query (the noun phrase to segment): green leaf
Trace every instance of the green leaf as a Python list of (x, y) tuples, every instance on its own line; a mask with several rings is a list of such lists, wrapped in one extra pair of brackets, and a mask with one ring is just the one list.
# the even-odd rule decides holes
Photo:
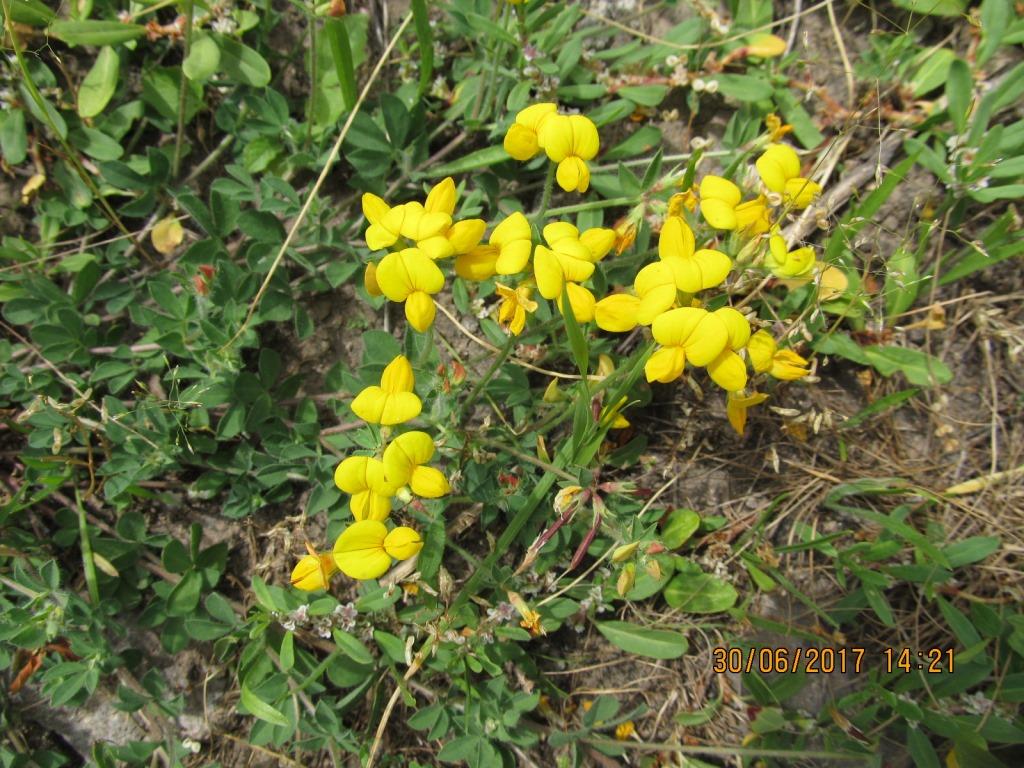
[(351, 48), (347, 30), (341, 18), (330, 18), (326, 20), (324, 30), (327, 37), (338, 81), (341, 91), (344, 109), (351, 109), (357, 101), (357, 88)]
[(1008, 199), (1012, 200), (1017, 199), (1024, 198), (1024, 184), (1007, 184), (1009, 185), (993, 186), (971, 191), (969, 194), (972, 199), (978, 202), (987, 203), (1002, 199)]
[(887, 318), (891, 321), (911, 307), (916, 299), (921, 282), (920, 276), (917, 269), (917, 254), (912, 250), (900, 247), (886, 261), (886, 275), (884, 291)]
[(118, 55), (112, 47), (105, 46), (100, 51), (92, 67), (82, 82), (78, 94), (78, 115), (84, 118), (90, 118), (99, 115), (109, 102), (116, 89), (119, 74), (120, 62)]
[[(180, 103), (180, 94), (182, 71), (180, 67), (162, 67), (153, 69), (143, 75), (143, 85), (142, 98), (145, 103), (153, 108), (159, 115), (170, 120), (177, 121)], [(202, 85), (188, 80), (189, 85), (186, 93), (185, 108), (185, 121), (189, 122), (199, 109), (202, 103)]]
[(624, 86), (618, 89), (617, 94), (622, 97), (644, 106), (655, 107), (661, 103), (667, 94), (669, 89), (667, 85), (642, 85), (640, 86)]
[(911, 384), (919, 386), (933, 386), (949, 383), (953, 377), (952, 371), (940, 360), (920, 350), (889, 346), (872, 345), (862, 348), (870, 364), (884, 376), (890, 376), (898, 372), (903, 373)]
[(271, 77), (271, 70), (265, 59), (255, 50), (232, 38), (220, 36), (216, 40), (220, 51), (219, 69), (229, 79), (247, 85), (261, 88), (269, 84)]
[(596, 623), (597, 630), (612, 644), (630, 653), (657, 659), (674, 659), (682, 656), (688, 651), (688, 643), (684, 635), (674, 631), (644, 628), (620, 621), (606, 621)]
[(898, 406), (918, 394), (921, 390), (917, 388), (908, 388), (885, 396), (875, 401), (841, 424), (840, 429), (850, 429), (856, 427), (875, 416)]
[(282, 640), (279, 655), (281, 669), (286, 672), (292, 669), (295, 660), (294, 649), (294, 633), (291, 631), (287, 631)]
[(718, 89), (723, 95), (741, 102), (754, 102), (771, 99), (773, 92), (770, 82), (764, 79), (750, 75), (723, 73), (714, 76), (718, 83)]
[(356, 663), (365, 665), (374, 663), (374, 657), (360, 640), (354, 636), (339, 629), (335, 628), (332, 633), (334, 641), (342, 652)]
[(721, 579), (702, 573), (700, 574), (677, 574), (666, 586), (663, 593), (666, 601), (671, 607), (692, 613), (715, 613), (727, 610), (735, 604), (738, 594), (734, 587)]
[(18, 165), (27, 158), (27, 137), (24, 111), (20, 109), (11, 109), (0, 115), (0, 150), (6, 163), (11, 166)]
[(970, 107), (973, 83), (969, 67), (961, 58), (955, 58), (950, 64), (945, 85), (949, 115), (958, 133), (962, 134), (966, 132), (968, 115)]
[(44, 26), (56, 19), (56, 13), (39, 0), (10, 0), (4, 7), (9, 7), (11, 18), (14, 22), (31, 26)]
[(290, 727), (290, 722), (286, 717), (270, 705), (255, 695), (244, 682), (241, 687), (240, 703), (250, 714), (259, 719), (280, 727)]
[(81, 21), (63, 20), (58, 20), (51, 23), (47, 30), (49, 35), (70, 45), (84, 45), (107, 46), (125, 42), (136, 39), (145, 35), (146, 29), (143, 25), (123, 23), (118, 21), (86, 20)]
[(587, 343), (579, 324), (576, 319), (570, 302), (567, 288), (563, 287), (561, 302), (562, 312), (566, 327), (570, 348), (579, 371), (585, 384), (588, 370), (589, 357)]
[(166, 610), (169, 615), (182, 617), (190, 615), (199, 603), (202, 586), (202, 577), (197, 571), (189, 570), (181, 579), (168, 596)]
[(982, 67), (998, 49), (1006, 32), (1009, 28), (1013, 17), (1012, 0), (983, 0), (980, 10), (981, 30), (981, 42), (976, 51), (976, 65)]
[(217, 70), (221, 59), (221, 50), (216, 41), (211, 35), (201, 33), (194, 36), (190, 45), (189, 53), (182, 64), (182, 69), (186, 77), (191, 81), (203, 82), (210, 78)]
[(967, 0), (893, 0), (894, 5), (916, 14), (953, 17), (964, 14), (967, 7)]
[(916, 68), (911, 76), (908, 84), (915, 97), (920, 97), (938, 88), (944, 84), (950, 67), (956, 56), (954, 52), (946, 47), (934, 51), (928, 50), (923, 52), (914, 58), (912, 63)]
[(435, 178), (461, 174), (482, 168), (488, 168), (494, 165), (511, 159), (503, 146), (493, 146), (472, 152), (453, 162), (433, 167), (428, 170), (426, 174), (427, 178)]
[(982, 561), (1000, 549), (1001, 545), (1000, 539), (996, 537), (974, 536), (951, 544), (942, 548), (942, 552), (948, 558), (950, 567), (956, 568)]
[(428, 12), (425, 0), (412, 0), (411, 4), (419, 51), (419, 93), (421, 97), (429, 89), (433, 73), (433, 63), (434, 47)]
[(694, 510), (684, 508), (675, 510), (670, 514), (661, 534), (662, 541), (668, 549), (674, 550), (682, 546), (696, 531), (700, 524), (700, 517)]
[(602, 161), (612, 161), (636, 156), (650, 151), (662, 143), (662, 132), (657, 128), (650, 125), (644, 125), (624, 140), (612, 148), (601, 157)]

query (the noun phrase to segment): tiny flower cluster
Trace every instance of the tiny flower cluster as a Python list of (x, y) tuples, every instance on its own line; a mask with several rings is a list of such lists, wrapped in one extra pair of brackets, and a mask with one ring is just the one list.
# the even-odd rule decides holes
[[(330, 555), (320, 555), (313, 551), (301, 560), (292, 573), (292, 584), (301, 590), (325, 589), (330, 578), (337, 571), (359, 580), (378, 578), (390, 568), (393, 560), (405, 560), (419, 553), (423, 543), (418, 531), (403, 525), (389, 529), (386, 523), (391, 513), (393, 497), (408, 500), (414, 495), (423, 498), (440, 498), (451, 491), (444, 473), (428, 465), (435, 452), (435, 443), (428, 433), (414, 430), (397, 435), (374, 456), (357, 455), (345, 458), (334, 471), (336, 487), (350, 495), (350, 510), (355, 521), (341, 532)], [(382, 434), (387, 435), (391, 427), (413, 420), (422, 411), (422, 403), (414, 391), (414, 374), (409, 361), (401, 355), (393, 359), (384, 370), (379, 384), (365, 388), (352, 402), (351, 407), (356, 416), (369, 423), (380, 425)]]

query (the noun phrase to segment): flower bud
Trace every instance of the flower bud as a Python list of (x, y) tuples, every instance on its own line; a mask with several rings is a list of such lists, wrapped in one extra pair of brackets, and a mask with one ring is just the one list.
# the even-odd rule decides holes
[(576, 506), (583, 500), (579, 497), (583, 490), (582, 486), (572, 485), (560, 489), (556, 495), (553, 506), (556, 513), (560, 515), (565, 514), (571, 507)]
[(635, 564), (631, 562), (625, 565), (617, 580), (616, 587), (617, 594), (622, 598), (633, 588), (635, 581)]
[(634, 542), (618, 547), (613, 553), (611, 559), (613, 563), (620, 563), (632, 557), (639, 547), (639, 542)]

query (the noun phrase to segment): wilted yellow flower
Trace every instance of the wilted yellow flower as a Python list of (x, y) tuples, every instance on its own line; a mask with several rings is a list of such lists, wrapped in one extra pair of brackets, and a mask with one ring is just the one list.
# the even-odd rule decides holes
[(698, 205), (698, 197), (696, 185), (691, 185), (691, 187), (683, 192), (675, 193), (669, 198), (667, 215), (683, 217), (685, 210), (692, 212), (696, 210)]
[(364, 274), (364, 287), (367, 293), (371, 296), (378, 297), (383, 295), (377, 280), (376, 275), (377, 264), (373, 262), (366, 263)]
[(771, 142), (778, 142), (787, 134), (793, 131), (793, 126), (784, 123), (776, 114), (772, 113), (765, 117), (765, 124), (768, 131)]
[(383, 371), (380, 386), (371, 386), (363, 389), (350, 405), (357, 417), (367, 422), (387, 426), (403, 423), (418, 416), (423, 406), (419, 398), (413, 391), (414, 381), (413, 370), (407, 358), (401, 355), (393, 359)]
[(496, 282), (495, 287), (498, 294), (502, 299), (498, 312), (498, 323), (512, 335), (517, 336), (521, 333), (525, 326), (527, 314), (535, 312), (538, 307), (537, 303), (531, 299), (532, 287), (527, 283), (521, 284), (515, 289)]
[(559, 185), (566, 192), (575, 191), (586, 192), (590, 182), (590, 174), (586, 161), (595, 157), (599, 149), (599, 138), (596, 126), (589, 118), (581, 115), (573, 115), (567, 116), (555, 114), (548, 117), (541, 122), (538, 129), (538, 141), (550, 160), (558, 164), (556, 178)]
[(444, 286), (444, 276), (434, 261), (416, 248), (408, 248), (403, 250), (389, 254), (382, 259), (376, 270), (376, 278), (382, 292), (389, 299), (396, 302), (405, 302), (405, 314), (410, 325), (418, 331), (424, 332), (432, 325), (436, 310), (431, 294), (437, 294)]
[(727, 395), (727, 401), (726, 408), (728, 421), (735, 431), (740, 435), (744, 433), (748, 409), (763, 402), (768, 398), (767, 394), (755, 392), (749, 395), (735, 391), (729, 391)]
[(722, 322), (728, 332), (728, 343), (719, 355), (707, 365), (708, 372), (713, 381), (727, 391), (741, 390), (746, 386), (747, 376), (745, 363), (737, 353), (746, 346), (751, 334), (749, 323), (741, 313), (731, 307), (722, 307), (712, 314)]
[(383, 465), (388, 481), (398, 486), (408, 485), (415, 495), (425, 498), (438, 498), (450, 492), (450, 486), (444, 475), (437, 469), (426, 465), (432, 458), (436, 448), (430, 435), (420, 431), (411, 431), (398, 436), (388, 445), (383, 454)]
[(658, 248), (661, 261), (670, 267), (678, 289), (687, 293), (694, 293), (717, 286), (723, 282), (731, 269), (732, 262), (725, 254), (709, 249), (695, 250), (695, 240), (692, 230), (681, 217), (668, 217), (665, 221), (660, 235)]
[(813, 248), (808, 246), (789, 251), (784, 238), (779, 235), (772, 235), (769, 239), (769, 250), (765, 257), (765, 264), (774, 275), (781, 278), (801, 278), (810, 274), (815, 266), (815, 257)]
[(334, 546), (333, 557), (339, 570), (352, 578), (361, 580), (378, 578), (390, 568), (392, 559), (405, 560), (417, 554), (424, 544), (418, 532), (408, 527), (398, 527), (389, 532), (383, 522), (372, 520), (363, 520), (352, 524), (341, 533)]
[(635, 732), (635, 725), (632, 720), (628, 720), (617, 725), (615, 731), (615, 739), (621, 741), (628, 740)]
[(645, 374), (648, 381), (667, 383), (680, 377), (687, 361), (696, 366), (703, 366), (713, 361), (725, 348), (729, 340), (729, 331), (721, 319), (702, 309), (690, 307), (672, 309), (657, 317), (652, 324), (652, 333), (656, 341), (662, 346), (653, 353), (645, 365)]
[(552, 116), (557, 112), (557, 106), (553, 103), (539, 103), (521, 110), (516, 116), (515, 121), (509, 128), (505, 136), (503, 144), (505, 151), (515, 159), (521, 161), (527, 161), (533, 157), (539, 152), (538, 133), (541, 126)]
[(546, 634), (541, 624), (541, 617), (538, 612), (531, 610), (523, 598), (516, 592), (510, 591), (507, 593), (509, 602), (513, 605), (521, 617), (520, 626), (529, 631), (531, 635), (538, 636)]
[(781, 380), (795, 380), (809, 375), (808, 361), (791, 349), (783, 349), (776, 352), (773, 358), (772, 366), (769, 372), (772, 377)]
[(335, 485), (341, 490), (351, 495), (350, 508), (355, 520), (371, 519), (381, 521), (387, 518), (391, 510), (391, 498), (403, 483), (391, 481), (387, 476), (385, 465), (376, 458), (365, 456), (350, 456), (343, 460), (337, 467), (334, 474)]
[(330, 578), (338, 571), (332, 554), (321, 555), (316, 553), (311, 546), (307, 545), (309, 553), (300, 560), (291, 573), (290, 582), (292, 586), (305, 591), (313, 591), (328, 588)]
[(821, 191), (820, 185), (800, 176), (800, 161), (795, 151), (787, 144), (771, 144), (755, 163), (759, 174), (766, 187), (770, 190), (781, 195), (784, 203), (798, 209), (806, 208)]
[(776, 35), (765, 33), (760, 33), (752, 36), (746, 44), (747, 55), (756, 56), (762, 58), (772, 58), (780, 56), (786, 51), (786, 41)]

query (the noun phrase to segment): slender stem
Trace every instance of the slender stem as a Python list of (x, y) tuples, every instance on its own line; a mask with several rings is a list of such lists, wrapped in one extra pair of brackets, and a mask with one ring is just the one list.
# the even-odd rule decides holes
[[(548, 166), (547, 173), (544, 184), (541, 202), (538, 211), (534, 216), (534, 223), (538, 225), (548, 213), (548, 208), (552, 194), (557, 166), (554, 162), (550, 162)], [(558, 210), (553, 208), (552, 214)]]
[(513, 347), (515, 340), (515, 336), (509, 336), (504, 344), (498, 352), (488, 369), (480, 380), (474, 385), (462, 407), (463, 414), (468, 413), (471, 407), (483, 389), (491, 380), (499, 368), (509, 355)]
[(318, 77), (318, 60), (319, 56), (317, 48), (318, 43), (317, 36), (317, 27), (318, 23), (316, 19), (310, 19), (309, 24), (309, 68), (311, 85), (310, 89), (306, 119), (307, 123), (306, 138), (306, 147), (308, 148), (312, 139), (312, 133), (316, 104), (316, 100)]
[[(546, 213), (551, 216), (563, 215), (585, 211), (613, 207), (634, 205), (639, 201), (634, 197), (621, 197), (602, 200), (597, 200), (589, 202), (555, 208), (552, 209)], [(548, 195), (551, 190), (547, 190)], [(544, 207), (542, 204), (542, 213)]]
[(99, 604), (100, 600), (94, 558), (88, 531), (86, 514), (80, 492), (76, 486), (75, 493), (75, 498), (78, 515), (79, 531), (85, 578), (91, 603), (95, 606)]
[[(182, 68), (180, 78), (178, 119), (172, 167), (172, 178), (176, 179), (179, 175), (182, 157), (184, 131), (189, 79)], [(190, 51), (194, 14), (194, 0), (186, 0), (186, 21), (183, 42), (184, 49), (183, 61), (187, 59)]]

